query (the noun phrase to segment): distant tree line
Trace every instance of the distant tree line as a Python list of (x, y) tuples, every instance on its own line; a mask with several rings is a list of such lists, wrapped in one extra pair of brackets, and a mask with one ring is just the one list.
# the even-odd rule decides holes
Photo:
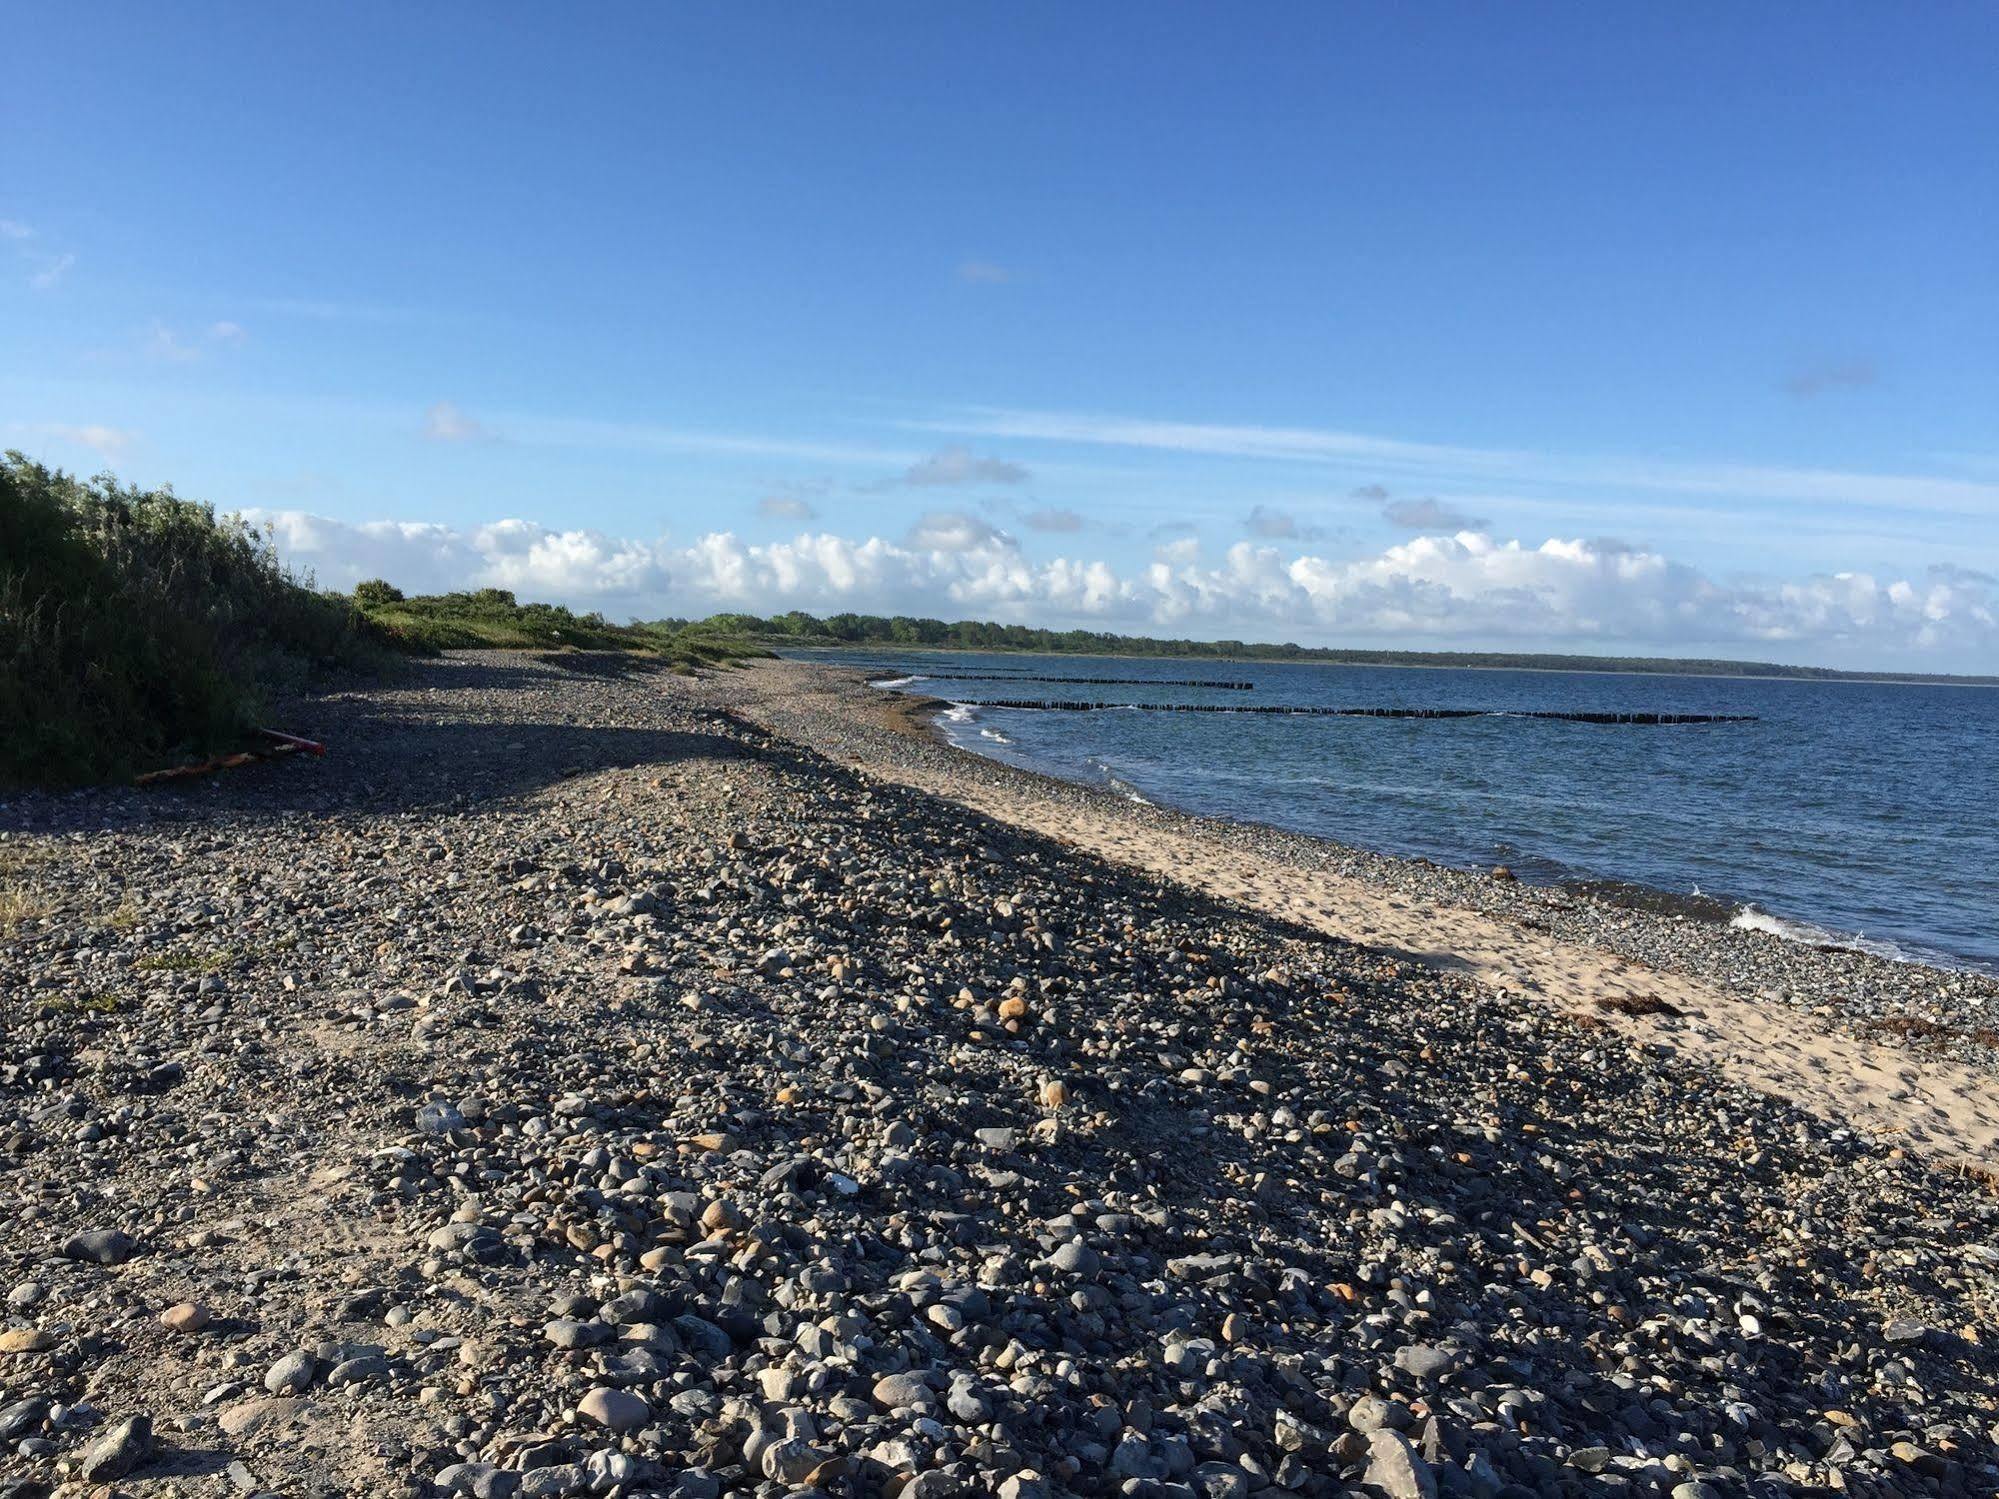
[(1093, 630), (1050, 630), (990, 621), (945, 621), (938, 618), (841, 613), (821, 618), (797, 610), (769, 617), (727, 612), (696, 621), (676, 619), (657, 622), (661, 629), (703, 629), (778, 646), (813, 647), (891, 647), (1205, 659), (1292, 661), (1353, 665), (1498, 668), (1675, 675), (1725, 675), (1833, 680), (1927, 681), (1999, 685), (1999, 676), (1957, 677), (1914, 673), (1866, 672), (1706, 658), (1620, 657), (1558, 653), (1393, 650), (1307, 647), (1294, 643), (1252, 643), (1233, 638), (1207, 641), (1130, 636)]

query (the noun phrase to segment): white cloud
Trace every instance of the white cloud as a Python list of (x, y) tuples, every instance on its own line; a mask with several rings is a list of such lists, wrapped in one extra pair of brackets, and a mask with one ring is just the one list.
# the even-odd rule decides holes
[(207, 330), (207, 337), (214, 342), (233, 345), (239, 345), (247, 341), (247, 332), (240, 324), (227, 320), (220, 320), (211, 324)]
[(1454, 532), (1482, 529), (1486, 523), (1482, 518), (1469, 515), (1446, 503), (1433, 498), (1388, 501), (1382, 508), (1383, 517), (1392, 525), (1404, 529), (1434, 532)]
[(108, 461), (117, 461), (124, 457), (139, 437), (136, 432), (100, 424), (69, 425), (47, 424), (32, 429), (42, 435), (92, 450)]
[(1005, 267), (990, 261), (977, 259), (967, 259), (957, 266), (957, 275), (960, 280), (975, 284), (1005, 284), (1014, 280), (1012, 272)]
[(905, 484), (920, 487), (986, 484), (1015, 484), (1023, 482), (1029, 477), (1028, 469), (1019, 464), (991, 457), (979, 457), (963, 446), (949, 446), (930, 455), (908, 468), (902, 477)]
[(22, 222), (8, 219), (0, 219), (0, 239), (16, 241), (32, 238), (34, 233), (31, 227)]
[(1552, 539), (1535, 546), (1475, 532), (1418, 537), (1360, 558), (1286, 557), (1277, 549), (1244, 540), (1208, 566), (1190, 539), (1163, 545), (1150, 564), (1124, 573), (1101, 559), (1030, 560), (1013, 539), (975, 517), (948, 512), (924, 518), (904, 542), (816, 533), (755, 545), (722, 531), (682, 544), (617, 538), (586, 530), (557, 531), (518, 519), (462, 530), (422, 523), (347, 523), (287, 510), (266, 514), (285, 553), (337, 587), (380, 575), (411, 591), (486, 586), (597, 608), (615, 600), (638, 615), (797, 608), (1001, 617), (1055, 625), (1073, 621), (1129, 630), (1329, 641), (1558, 646), (1595, 650), (1729, 651), (1853, 664), (1989, 671), (1999, 659), (1999, 585), (1969, 570), (1937, 569), (1913, 580), (1849, 572), (1771, 583), (1721, 583), (1656, 552), (1618, 542)]
[(426, 439), (439, 442), (468, 442), (485, 440), (490, 435), (484, 426), (450, 401), (440, 401), (427, 408), (423, 432)]

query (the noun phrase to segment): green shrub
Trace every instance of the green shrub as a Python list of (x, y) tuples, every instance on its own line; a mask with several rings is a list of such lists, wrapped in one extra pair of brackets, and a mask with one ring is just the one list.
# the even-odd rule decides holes
[(269, 539), (234, 517), (218, 517), (210, 506), (180, 499), (168, 489), (143, 490), (103, 476), (85, 482), (11, 452), (0, 460), (0, 784), (75, 784), (106, 779), (227, 746), (253, 725), (272, 693), (324, 667), (379, 668), (391, 659), (390, 642), (348, 601), (316, 592), (281, 564)]

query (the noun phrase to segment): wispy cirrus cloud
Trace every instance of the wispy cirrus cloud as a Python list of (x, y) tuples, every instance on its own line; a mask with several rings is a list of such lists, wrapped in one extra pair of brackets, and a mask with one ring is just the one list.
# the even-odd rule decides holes
[(975, 407), (954, 415), (900, 423), (910, 429), (1192, 455), (1338, 466), (1363, 465), (1425, 482), (1502, 482), (1513, 485), (1610, 488), (1788, 504), (1831, 505), (1988, 518), (1999, 508), (1999, 484), (1953, 477), (1528, 451), (1416, 442), (1342, 430), (1160, 421), (1102, 415)]
[(422, 434), (429, 441), (445, 443), (464, 443), (490, 441), (493, 435), (481, 422), (467, 413), (454, 402), (444, 400), (433, 403), (426, 411)]
[(63, 423), (16, 423), (8, 423), (0, 429), (10, 435), (17, 434), (30, 441), (41, 439), (90, 450), (108, 462), (120, 461), (128, 455), (139, 439), (139, 433), (133, 430), (100, 423), (67, 424)]
[(77, 256), (71, 252), (50, 250), (43, 247), (42, 238), (33, 226), (20, 220), (0, 219), (0, 241), (14, 245), (16, 258), (28, 268), (27, 281), (32, 288), (44, 291), (54, 289), (77, 263)]
[(38, 290), (49, 290), (55, 288), (67, 275), (77, 262), (75, 253), (64, 252), (55, 255), (41, 258), (38, 268), (29, 276), (30, 285)]
[(960, 281), (982, 285), (999, 285), (1009, 283), (1015, 279), (1013, 272), (1006, 267), (989, 260), (973, 258), (961, 261), (956, 268), (956, 276)]

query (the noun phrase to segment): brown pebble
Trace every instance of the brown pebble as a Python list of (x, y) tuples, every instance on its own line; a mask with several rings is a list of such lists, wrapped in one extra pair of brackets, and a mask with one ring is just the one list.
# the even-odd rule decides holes
[(201, 1303), (190, 1301), (177, 1304), (162, 1312), (159, 1319), (162, 1325), (174, 1332), (186, 1334), (197, 1332), (207, 1326), (211, 1319), (210, 1309)]

